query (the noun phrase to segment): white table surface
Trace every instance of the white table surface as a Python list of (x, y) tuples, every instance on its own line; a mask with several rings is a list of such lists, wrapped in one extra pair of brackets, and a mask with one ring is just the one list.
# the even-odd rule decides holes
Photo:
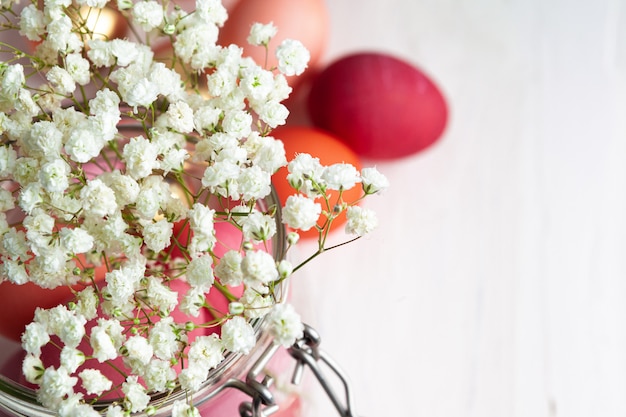
[[(356, 415), (367, 417), (405, 416), (454, 417), (622, 416), (626, 414), (626, 133), (626, 2), (617, 0), (436, 0), (356, 0), (328, 1), (332, 30), (325, 58), (329, 62), (347, 52), (375, 49), (401, 56), (423, 69), (443, 88), (452, 111), (447, 131), (436, 146), (413, 157), (391, 162), (372, 161), (393, 183), (383, 198), (372, 198), (366, 205), (380, 211), (380, 228), (365, 240), (332, 252), (300, 273), (295, 288), (300, 305), (314, 304), (303, 316), (323, 334), (325, 347), (341, 364), (353, 382)], [(310, 416), (332, 416), (332, 407), (313, 391)]]

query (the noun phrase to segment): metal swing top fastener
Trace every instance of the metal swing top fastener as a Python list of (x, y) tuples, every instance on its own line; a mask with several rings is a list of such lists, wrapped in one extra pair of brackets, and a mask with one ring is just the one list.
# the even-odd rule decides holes
[[(294, 343), (287, 351), (297, 362), (291, 380), (292, 384), (300, 385), (305, 367), (309, 367), (341, 417), (354, 417), (349, 384), (347, 378), (335, 361), (324, 351), (319, 348), (321, 338), (316, 330), (305, 324), (303, 336)], [(253, 365), (246, 375), (245, 381), (237, 379), (232, 379), (226, 382), (225, 386), (238, 389), (250, 396), (252, 400), (242, 402), (239, 407), (240, 417), (267, 417), (278, 411), (279, 407), (270, 388), (273, 383), (273, 378), (264, 371), (266, 366), (279, 349), (280, 345), (271, 343)], [(322, 367), (322, 363), (331, 371), (340, 382), (343, 387), (343, 396), (333, 388)]]

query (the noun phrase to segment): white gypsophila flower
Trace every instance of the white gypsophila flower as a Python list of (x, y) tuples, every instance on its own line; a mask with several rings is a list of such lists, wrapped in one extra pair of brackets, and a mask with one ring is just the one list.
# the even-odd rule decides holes
[(97, 315), (97, 310), (99, 299), (98, 295), (93, 287), (89, 286), (77, 293), (76, 298), (77, 296), (76, 309), (75, 307), (76, 314), (82, 315), (86, 320), (90, 320), (94, 319)]
[(79, 345), (85, 335), (86, 331), (85, 329), (86, 319), (81, 316), (77, 316), (71, 312), (55, 332), (65, 346), (74, 348)]
[(154, 392), (162, 392), (168, 390), (168, 384), (176, 379), (176, 372), (172, 367), (171, 362), (158, 359), (152, 359), (146, 366), (143, 372), (142, 377), (149, 391)]
[(84, 85), (88, 84), (91, 79), (90, 68), (90, 64), (88, 60), (82, 57), (82, 55), (78, 53), (74, 53), (72, 54), (68, 54), (65, 58), (65, 68), (75, 82), (80, 85)]
[(30, 4), (21, 10), (19, 23), (20, 27), (19, 34), (25, 37), (31, 41), (40, 41), (42, 36), (45, 32), (45, 26), (46, 26), (44, 13), (34, 5)]
[(371, 232), (375, 229), (378, 224), (378, 220), (376, 214), (373, 210), (363, 208), (359, 206), (352, 206), (347, 209), (346, 215), (347, 221), (345, 227), (346, 233), (361, 236)]
[(71, 129), (64, 147), (70, 158), (74, 161), (81, 163), (85, 163), (99, 155), (106, 143), (97, 125), (94, 120), (85, 119)]
[[(125, 67), (133, 63), (137, 62), (140, 52), (139, 50), (140, 46), (135, 42), (124, 39), (116, 38), (107, 42), (110, 53), (114, 58), (117, 65), (121, 67)], [(106, 66), (113, 65), (110, 64)]]
[(2, 96), (10, 100), (16, 100), (22, 87), (25, 83), (24, 67), (19, 63), (18, 64), (8, 65), (1, 74), (0, 81), (0, 85), (2, 88)]
[(243, 68), (239, 86), (251, 102), (266, 101), (273, 88), (274, 82), (274, 77), (272, 72), (264, 69), (257, 65), (254, 66)]
[(205, 170), (201, 181), (203, 186), (208, 188), (212, 191), (224, 197), (238, 197), (238, 189), (236, 181), (240, 174), (241, 169), (239, 165), (230, 161), (217, 161), (212, 165), (208, 166)]
[(257, 132), (252, 132), (248, 137), (244, 145), (248, 153), (248, 157), (252, 163), (267, 172), (273, 174), (280, 168), (287, 164), (286, 155), (283, 142), (276, 139), (270, 136), (262, 136)]
[(231, 110), (225, 112), (224, 118), (222, 121), (222, 127), (226, 133), (230, 134), (237, 138), (243, 138), (248, 136), (251, 132), (251, 128), (253, 121), (252, 117), (246, 110)]
[(182, 400), (177, 400), (173, 403), (171, 413), (171, 417), (201, 417), (199, 410), (194, 406)]
[(127, 400), (130, 404), (130, 411), (134, 413), (135, 412), (143, 411), (147, 407), (150, 400), (150, 396), (146, 392), (145, 388), (138, 382), (138, 377), (133, 375), (128, 377), (122, 385), (122, 391), (125, 395)]
[(39, 357), (41, 353), (41, 348), (50, 341), (50, 336), (44, 325), (38, 322), (30, 322), (26, 327), (21, 337), (22, 347), (26, 353)]
[(322, 175), (322, 178), (328, 189), (337, 190), (346, 190), (350, 189), (361, 180), (358, 170), (353, 165), (345, 163), (336, 163), (326, 167)]
[(142, 107), (148, 107), (157, 99), (159, 92), (158, 85), (146, 78), (142, 78), (135, 83), (131, 88), (127, 90), (123, 97), (127, 104), (133, 108)]
[[(125, 417), (126, 415), (124, 411), (121, 406), (117, 405), (110, 405), (107, 409), (105, 417)], [(124, 1), (130, 1), (128, 0), (121, 0)]]
[(310, 57), (310, 53), (300, 41), (291, 39), (286, 39), (276, 48), (276, 57), (278, 60), (278, 68), (280, 72), (288, 76), (299, 75), (307, 68)]
[(148, 79), (156, 85), (160, 94), (166, 97), (170, 102), (174, 102), (185, 99), (185, 93), (182, 80), (180, 75), (176, 70), (169, 68), (162, 62), (154, 62), (152, 65), (148, 74)]
[(257, 242), (268, 241), (276, 234), (276, 222), (270, 215), (255, 211), (244, 217), (241, 222), (244, 239), (248, 240), (252, 240)]
[(273, 338), (275, 343), (278, 343), (285, 347), (288, 347), (294, 344), (296, 340), (302, 337), (304, 328), (299, 315), (291, 304), (275, 304), (271, 311), (266, 317), (266, 319), (269, 324), (269, 331)]
[(115, 64), (116, 58), (114, 54), (112, 53), (111, 42), (100, 39), (89, 39), (86, 43), (88, 47), (87, 51), (87, 55), (90, 61), (97, 67), (109, 67)]
[(52, 160), (60, 157), (61, 150), (63, 145), (62, 143), (63, 135), (61, 131), (57, 128), (53, 122), (47, 121), (39, 121), (34, 123), (28, 133), (23, 139), (22, 148), (29, 156), (44, 160)]
[(228, 250), (222, 257), (214, 270), (215, 275), (219, 278), (220, 282), (224, 285), (236, 286), (240, 285), (243, 279), (243, 273), (241, 268), (241, 264), (243, 259), (242, 255), (236, 250)]
[(169, 105), (166, 113), (167, 123), (168, 126), (178, 132), (183, 133), (190, 133), (194, 128), (193, 109), (184, 101), (178, 101)]
[(11, 145), (0, 146), (0, 178), (5, 178), (15, 172), (17, 153)]
[(110, 188), (114, 191), (116, 200), (119, 207), (123, 207), (127, 205), (135, 203), (138, 197), (140, 191), (140, 187), (136, 180), (128, 175), (124, 175), (118, 169), (111, 172), (103, 173), (99, 178)]
[(202, 106), (195, 110), (194, 115), (194, 124), (195, 130), (199, 133), (203, 133), (204, 131), (213, 132), (219, 121), (222, 111), (223, 110), (209, 103)]
[(112, 385), (112, 381), (102, 374), (100, 370), (94, 369), (84, 369), (77, 375), (80, 377), (82, 386), (88, 394), (93, 394), (97, 396), (101, 395), (102, 393), (111, 389)]
[(146, 0), (135, 3), (132, 9), (132, 13), (133, 21), (140, 26), (141, 26), (144, 31), (148, 32), (156, 28), (160, 27), (164, 20), (164, 12), (163, 7), (159, 2), (151, 0)]
[(205, 236), (211, 239), (215, 240), (214, 231), (214, 220), (215, 210), (212, 209), (200, 203), (195, 203), (189, 211), (188, 210), (187, 216), (191, 228), (195, 235)]
[(214, 282), (213, 268), (212, 265), (213, 261), (211, 256), (207, 255), (204, 255), (191, 260), (187, 266), (185, 275), (188, 283), (192, 286), (201, 288), (208, 291)]
[(63, 399), (73, 393), (73, 386), (77, 383), (78, 378), (70, 376), (67, 370), (62, 367), (56, 369), (52, 367), (48, 367), (43, 374), (41, 382), (37, 391), (37, 399), (43, 406), (54, 410), (58, 407)]
[(85, 214), (90, 216), (101, 217), (107, 216), (115, 213), (117, 209), (117, 205), (114, 191), (109, 188), (100, 179), (95, 179), (87, 182), (88, 183), (80, 190), (80, 200)]
[(0, 188), (0, 212), (5, 212), (9, 210), (12, 210), (15, 206), (15, 200), (12, 193), (10, 191), (3, 188)]
[(389, 182), (385, 175), (381, 173), (374, 167), (369, 167), (361, 169), (361, 176), (363, 189), (366, 194), (370, 194), (381, 193), (389, 187)]
[(44, 164), (39, 172), (39, 177), (40, 183), (45, 190), (51, 193), (55, 193), (62, 192), (68, 188), (69, 182), (70, 166), (62, 158), (58, 158)]
[(64, 228), (58, 233), (63, 247), (73, 254), (79, 254), (87, 252), (94, 246), (94, 239), (87, 231), (79, 227), (74, 228)]
[(321, 213), (321, 205), (308, 197), (301, 195), (292, 195), (287, 198), (282, 214), (283, 219), (282, 221), (290, 227), (295, 229), (299, 229), (303, 231), (307, 231), (316, 225)]
[(116, 304), (122, 304), (129, 300), (134, 293), (138, 286), (138, 280), (132, 279), (132, 275), (128, 273), (128, 271), (124, 269), (116, 269), (105, 273), (105, 280), (107, 284), (105, 289), (112, 302)]
[(89, 100), (89, 111), (91, 115), (107, 114), (112, 116), (112, 119), (118, 118), (121, 113), (119, 109), (120, 100), (117, 94), (113, 91), (106, 87), (101, 89), (96, 92), (96, 96)]
[(2, 237), (2, 244), (0, 247), (2, 254), (16, 261), (20, 260), (24, 261), (29, 258), (28, 254), (29, 248), (28, 244), (26, 240), (26, 236), (23, 231), (19, 231), (14, 228), (10, 228)]
[(269, 312), (272, 305), (274, 305), (274, 301), (270, 295), (263, 295), (259, 293), (251, 288), (246, 288), (240, 300), (243, 304), (245, 308), (244, 315), (248, 318), (257, 318), (265, 316)]
[(124, 147), (123, 152), (124, 161), (126, 162), (126, 173), (136, 180), (146, 177), (152, 173), (152, 170), (159, 166), (157, 161), (158, 151), (157, 147), (148, 140), (142, 136), (138, 136), (130, 139)]
[(198, 390), (203, 382), (207, 379), (208, 371), (202, 367), (194, 366), (196, 367), (188, 367), (184, 369), (180, 372), (178, 376), (178, 380), (180, 384), (182, 389), (193, 392)]
[(276, 268), (276, 264), (271, 254), (260, 250), (248, 251), (242, 260), (241, 264), (241, 268), (243, 275), (243, 280), (249, 287), (253, 288), (262, 293), (267, 293), (268, 289), (265, 285), (278, 279), (278, 272)]
[(259, 46), (267, 46), (272, 38), (275, 36), (278, 30), (277, 29), (273, 22), (267, 24), (257, 23), (252, 24), (249, 35), (247, 38), (247, 42), (252, 45)]
[(17, 285), (22, 285), (29, 281), (29, 277), (24, 263), (20, 261), (3, 258), (1, 258), (0, 262), (0, 276), (7, 279), (10, 282)]
[(85, 362), (85, 354), (81, 350), (67, 346), (64, 346), (61, 351), (60, 358), (60, 364), (71, 373), (75, 373), (78, 368), (81, 365)]
[(171, 244), (170, 240), (173, 232), (173, 224), (165, 219), (161, 219), (155, 222), (146, 222), (143, 226), (142, 235), (147, 248), (157, 253), (163, 250)]
[(237, 180), (238, 186), (237, 190), (242, 200), (246, 201), (263, 198), (267, 196), (271, 193), (271, 173), (264, 171), (258, 166), (252, 166), (240, 170), (240, 174)]
[(324, 184), (321, 178), (324, 171), (324, 167), (320, 163), (318, 158), (314, 158), (310, 154), (300, 153), (294, 159), (289, 162), (288, 167), (289, 174), (287, 176), (287, 180), (294, 189), (310, 197), (315, 197), (320, 195), (319, 186)]
[(188, 26), (181, 31), (176, 38), (173, 45), (176, 55), (185, 63), (189, 64), (191, 61), (194, 55), (211, 45), (214, 45), (218, 37), (218, 28), (213, 24), (199, 24)]
[(59, 417), (101, 417), (101, 414), (97, 411), (89, 404), (83, 402), (83, 393), (73, 393), (59, 403), (57, 412)]
[(164, 315), (170, 314), (174, 309), (178, 303), (178, 293), (172, 290), (167, 286), (163, 284), (163, 281), (159, 278), (153, 276), (148, 278), (148, 280), (146, 296), (151, 307)]
[(24, 358), (22, 364), (22, 373), (27, 381), (32, 384), (36, 384), (40, 383), (45, 369), (42, 361), (40, 357), (31, 354), (27, 354)]
[(203, 21), (209, 23), (214, 23), (215, 25), (222, 26), (226, 20), (228, 16), (227, 10), (223, 5), (221, 0), (196, 0), (195, 4), (196, 6), (195, 10), (195, 14)]
[(210, 94), (216, 97), (222, 97), (227, 96), (233, 92), (237, 86), (237, 78), (233, 71), (226, 69), (222, 66), (206, 76), (207, 82), (207, 87)]
[(69, 72), (65, 69), (58, 66), (55, 66), (46, 73), (46, 79), (51, 83), (53, 87), (56, 92), (62, 95), (66, 95), (71, 93), (76, 89), (76, 84), (73, 78)]
[(179, 348), (179, 342), (174, 327), (175, 323), (172, 317), (168, 316), (163, 318), (152, 326), (149, 332), (148, 340), (154, 351), (154, 356), (160, 359), (170, 361)]
[(201, 367), (208, 371), (209, 370), (215, 367), (224, 359), (223, 352), (224, 347), (222, 341), (215, 333), (207, 336), (198, 336), (192, 343), (188, 352), (189, 364), (190, 367)]
[(112, 360), (118, 357), (118, 350), (125, 339), (123, 335), (124, 328), (121, 325), (118, 320), (112, 319), (106, 319), (100, 318), (98, 320), (98, 324), (91, 329), (89, 341), (93, 351), (92, 356), (102, 363), (108, 360)]
[(225, 348), (230, 351), (236, 353), (248, 354), (256, 344), (256, 337), (254, 333), (254, 330), (248, 321), (244, 318), (240, 316), (235, 316), (228, 320), (222, 325), (221, 332), (222, 341)]
[(148, 340), (144, 337), (140, 335), (135, 335), (129, 337), (124, 343), (122, 350), (124, 353), (124, 362), (128, 364), (135, 372), (140, 371), (149, 363), (153, 356), (153, 349)]
[(255, 111), (256, 109), (260, 119), (268, 125), (269, 127), (274, 128), (285, 124), (288, 116), (289, 116), (289, 112), (288, 108), (277, 100), (268, 100), (268, 101), (255, 105)]
[(191, 287), (185, 294), (182, 299), (178, 306), (181, 312), (187, 315), (194, 317), (199, 317), (200, 309), (204, 306), (205, 300), (205, 289), (196, 287)]

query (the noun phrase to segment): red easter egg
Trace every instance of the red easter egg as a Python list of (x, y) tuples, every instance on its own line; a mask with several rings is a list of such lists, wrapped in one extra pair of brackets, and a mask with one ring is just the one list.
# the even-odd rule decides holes
[(429, 147), (441, 136), (446, 124), (448, 111), (443, 95), (435, 84), (421, 71), (403, 60), (381, 53), (357, 53), (340, 59), (323, 70), (313, 82), (308, 98), (308, 110), (312, 121), (316, 126), (329, 131), (341, 138), (360, 156), (381, 159), (390, 159), (408, 156)]
[[(272, 131), (272, 135), (284, 143), (287, 158), (290, 162), (298, 153), (307, 153), (319, 158), (321, 165), (330, 165), (336, 163), (346, 163), (354, 165), (359, 172), (362, 166), (359, 157), (343, 142), (332, 134), (316, 128), (297, 126), (282, 126)], [(273, 174), (272, 181), (283, 206), (289, 196), (297, 193), (289, 184), (286, 178), (289, 172), (285, 166)], [(358, 184), (353, 188), (343, 192), (343, 201), (353, 202), (362, 196), (362, 189)], [(345, 212), (339, 215), (332, 223), (331, 231), (345, 224)], [(317, 229), (313, 228), (307, 231), (299, 231), (301, 238), (317, 238), (318, 234)], [(337, 201), (338, 191), (330, 190), (330, 202)], [(317, 225), (323, 225), (325, 218), (322, 214)], [(321, 198), (316, 200), (321, 203), (323, 210), (327, 210)]]

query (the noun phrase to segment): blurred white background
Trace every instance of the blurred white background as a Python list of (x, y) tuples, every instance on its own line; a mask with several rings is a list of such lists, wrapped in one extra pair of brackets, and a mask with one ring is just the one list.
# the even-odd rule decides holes
[[(297, 301), (306, 308), (303, 317), (323, 334), (323, 346), (343, 367), (353, 382), (356, 415), (366, 417), (400, 416), (459, 417), (622, 416), (626, 414), (626, 111), (626, 2), (618, 0), (387, 0), (327, 1), (331, 20), (330, 37), (325, 59), (329, 62), (348, 52), (372, 50), (392, 53), (423, 69), (443, 90), (451, 110), (447, 130), (436, 146), (409, 158), (389, 162), (370, 161), (386, 174), (393, 185), (386, 194), (365, 204), (379, 212), (380, 229), (355, 244), (331, 252), (299, 273), (295, 287)], [(332, 406), (313, 390), (310, 416), (332, 416)]]

